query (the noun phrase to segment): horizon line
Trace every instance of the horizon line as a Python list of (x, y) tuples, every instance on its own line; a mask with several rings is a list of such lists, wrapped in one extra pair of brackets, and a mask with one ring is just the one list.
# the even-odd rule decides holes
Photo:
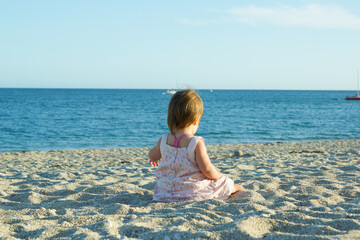
[[(68, 87), (0, 87), (0, 89), (39, 89), (68, 90), (166, 90), (169, 88), (96, 88)], [(189, 89), (200, 90), (204, 90), (208, 91), (215, 90), (225, 91), (230, 90), (235, 90), (254, 91), (358, 91), (355, 89), (350, 90), (342, 89), (290, 89), (250, 89), (242, 88), (244, 89), (238, 88), (191, 88)], [(181, 88), (177, 90), (186, 89), (188, 88), (186, 88)]]

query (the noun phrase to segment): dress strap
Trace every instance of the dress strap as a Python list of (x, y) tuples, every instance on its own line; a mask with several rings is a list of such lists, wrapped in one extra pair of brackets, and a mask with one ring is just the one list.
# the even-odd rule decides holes
[(191, 160), (195, 162), (193, 163), (197, 162), (195, 160), (195, 149), (198, 143), (202, 138), (203, 140), (203, 138), (198, 136), (194, 136), (191, 140), (188, 146), (188, 153)]
[(191, 135), (189, 134), (184, 134), (182, 135), (178, 138), (176, 138), (175, 134), (171, 135), (175, 138), (174, 139), (173, 147), (178, 147), (178, 144), (181, 139), (186, 136)]

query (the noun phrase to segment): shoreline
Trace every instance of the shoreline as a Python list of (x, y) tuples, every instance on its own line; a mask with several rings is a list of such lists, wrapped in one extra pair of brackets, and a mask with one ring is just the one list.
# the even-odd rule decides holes
[[(305, 143), (312, 143), (325, 142), (323, 143), (332, 142), (339, 142), (354, 141), (358, 141), (360, 144), (360, 139), (339, 139), (337, 140), (329, 140), (299, 141), (286, 141), (282, 142), (278, 141), (268, 142), (255, 142), (237, 143), (233, 143), (227, 144), (229, 143), (219, 144), (206, 144), (206, 147), (211, 147), (209, 148), (224, 146), (230, 146), (247, 145), (257, 144), (264, 145), (280, 144)], [(143, 147), (128, 147), (106, 148), (90, 148), (68, 149), (61, 149), (39, 150), (26, 150), (8, 151), (0, 152), (0, 154), (5, 154), (20, 153), (47, 152), (55, 152), (76, 151), (102, 151), (102, 150), (106, 151), (110, 150), (127, 149), (150, 149), (154, 146), (145, 146)]]
[(262, 143), (207, 145), (209, 156), (214, 165), (223, 173), (245, 187), (245, 191), (226, 201), (212, 200), (200, 202), (192, 201), (169, 203), (152, 202), (152, 195), (155, 184), (154, 167), (149, 166), (147, 156), (149, 147), (135, 148), (63, 150), (13, 152), (0, 152), (0, 161), (2, 168), (0, 175), (0, 239), (46, 239), (50, 238), (135, 239), (250, 239), (254, 238), (275, 239), (360, 239), (360, 140), (340, 140), (332, 141)]

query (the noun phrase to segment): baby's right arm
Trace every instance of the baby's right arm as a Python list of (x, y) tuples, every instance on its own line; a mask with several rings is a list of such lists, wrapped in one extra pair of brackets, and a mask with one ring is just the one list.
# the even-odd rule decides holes
[(159, 162), (161, 159), (161, 155), (160, 146), (161, 138), (160, 138), (157, 143), (156, 146), (149, 151), (148, 155), (150, 162), (150, 167), (151, 165), (155, 166), (159, 166)]
[(200, 170), (207, 178), (215, 180), (219, 179), (223, 176), (214, 166), (211, 162), (207, 153), (205, 145), (203, 139), (201, 139), (198, 143), (195, 150), (195, 158), (197, 163)]

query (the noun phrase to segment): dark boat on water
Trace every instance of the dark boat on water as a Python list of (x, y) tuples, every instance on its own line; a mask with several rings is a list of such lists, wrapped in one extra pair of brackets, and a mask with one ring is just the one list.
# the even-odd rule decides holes
[(357, 95), (352, 96), (348, 96), (347, 95), (346, 100), (360, 100), (360, 96), (357, 94)]

